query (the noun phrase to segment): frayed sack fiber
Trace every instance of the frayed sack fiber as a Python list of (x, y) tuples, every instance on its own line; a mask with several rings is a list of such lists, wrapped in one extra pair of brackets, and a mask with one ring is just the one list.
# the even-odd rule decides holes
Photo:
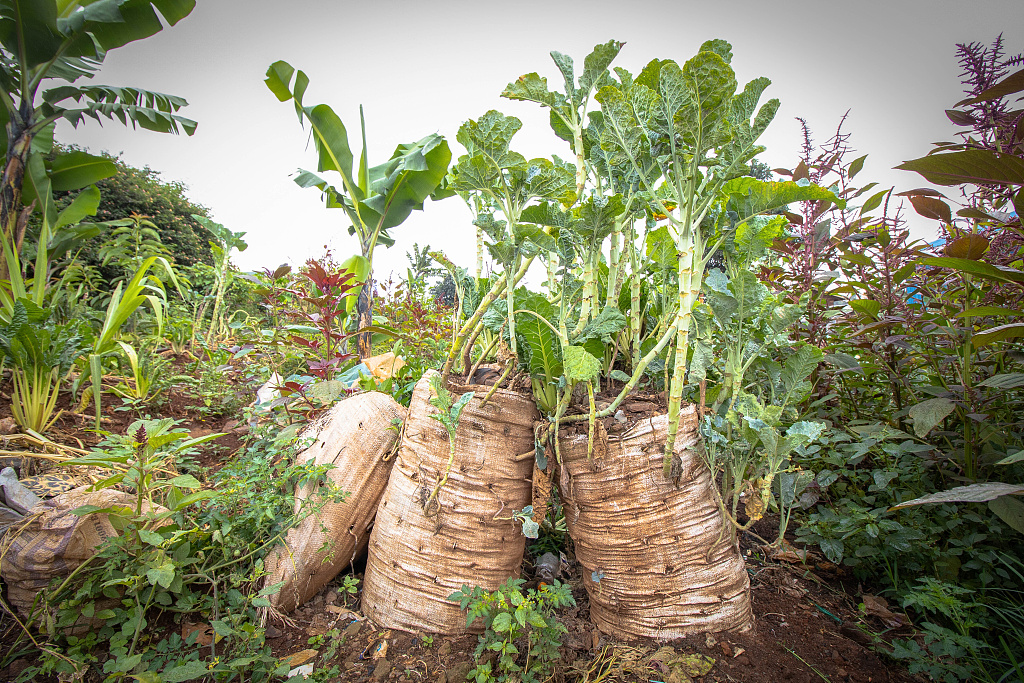
[(682, 409), (675, 448), (674, 481), (664, 478), (662, 466), (668, 423), (666, 414), (645, 418), (618, 433), (598, 434), (592, 458), (587, 460), (587, 432), (564, 434), (560, 441), (562, 465), (559, 485), (567, 524), (590, 600), (591, 618), (600, 631), (622, 639), (649, 638), (668, 640), (699, 632), (742, 631), (753, 625), (748, 578), (738, 544), (734, 544), (717, 502), (714, 480), (699, 450), (698, 417), (694, 405)]
[[(279, 592), (269, 597), (272, 607), (281, 612), (289, 612), (308, 601), (365, 550), (376, 509), (386, 486), (393, 461), (392, 455), (407, 411), (390, 396), (379, 392), (367, 392), (340, 401), (328, 412), (305, 429), (301, 437), (314, 437), (317, 441), (297, 456), (297, 462), (335, 465), (326, 475), (335, 486), (348, 493), (343, 503), (325, 503), (317, 513), (309, 516), (288, 532), (284, 544), (270, 552), (265, 561), (267, 587), (284, 581)], [(296, 489), (296, 513), (306, 499), (316, 494), (313, 483)]]
[(513, 510), (521, 510), (531, 503), (534, 440), (532, 424), (539, 416), (530, 396), (498, 388), (484, 407), (480, 402), (491, 387), (474, 385), (449, 387), (454, 399), (469, 390), (476, 393), (462, 414), (455, 437), (456, 455), (447, 481), (440, 491), (435, 505), (423, 510), (435, 485), (443, 478), (449, 456), (448, 433), (440, 423), (429, 416), (438, 412), (430, 403), (432, 370), (415, 387), (402, 444), (371, 535), (362, 598), (363, 613), (382, 628), (445, 634), (466, 633), (466, 614), (446, 598), (465, 584), (493, 590), (520, 571), (525, 542), (519, 526), (511, 520)]

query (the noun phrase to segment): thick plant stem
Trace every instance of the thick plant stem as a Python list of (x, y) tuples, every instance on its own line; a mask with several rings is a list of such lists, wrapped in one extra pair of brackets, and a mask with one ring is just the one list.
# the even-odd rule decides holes
[(574, 337), (579, 334), (590, 320), (596, 296), (595, 277), (594, 273), (595, 269), (593, 261), (593, 253), (588, 258), (585, 264), (583, 276), (583, 296), (581, 306), (580, 316), (576, 327), (573, 332)]
[(207, 347), (209, 347), (216, 332), (219, 332), (218, 318), (219, 312), (223, 302), (224, 294), (226, 287), (226, 281), (229, 265), (229, 252), (230, 248), (228, 244), (224, 242), (223, 246), (223, 255), (221, 261), (214, 305), (211, 316), (211, 321), (206, 340)]
[[(464, 323), (451, 348), (442, 371), (442, 377), (446, 379), (449, 375), (454, 362), (459, 356), (470, 334), (480, 322), (485, 312), (496, 299), (504, 293), (508, 283), (506, 278), (502, 277), (494, 284), (481, 301), (473, 315)], [(535, 256), (530, 256), (522, 265), (516, 273), (513, 279), (513, 285), (519, 282), (525, 275)]]
[(516, 365), (515, 361), (511, 361), (507, 363), (505, 370), (481, 401), (479, 408), (483, 408), (488, 402)]
[(609, 270), (606, 292), (605, 306), (617, 306), (619, 294), (619, 283), (621, 252), (620, 246), (622, 229), (622, 216), (615, 218), (614, 228), (610, 236), (610, 246), (608, 266)]
[(560, 452), (558, 436), (559, 427), (565, 411), (568, 407), (571, 400), (573, 386), (567, 386), (556, 408), (554, 417), (551, 420), (551, 426), (550, 437), (553, 441), (556, 463), (561, 464)]
[(477, 339), (484, 329), (482, 319), (475, 327), (467, 338), (463, 346), (462, 362), (462, 366), (461, 370), (464, 371), (471, 366), (471, 357), (472, 349)]
[(630, 282), (630, 329), (632, 344), (632, 360), (631, 367), (634, 372), (640, 361), (641, 355), (641, 338), (640, 325), (641, 317), (640, 306), (641, 284), (637, 250), (631, 247), (630, 256), (632, 276)]
[(589, 401), (588, 440), (587, 458), (588, 460), (592, 457), (593, 451), (594, 439), (596, 423), (596, 408), (593, 383), (587, 382), (588, 397)]
[(587, 177), (585, 157), (585, 151), (582, 138), (582, 126), (579, 124), (574, 126), (573, 134), (574, 138), (574, 150), (576, 153), (576, 195), (578, 199), (582, 199)]
[[(508, 283), (505, 290), (510, 338), (510, 349), (513, 356), (518, 358), (517, 347), (517, 342), (515, 324), (514, 292), (515, 286), (515, 281)], [(511, 267), (505, 277), (511, 278)]]
[[(467, 374), (466, 381), (470, 382), (473, 376), (481, 363), (483, 362), (487, 355), (491, 353), (501, 339), (501, 335), (497, 334), (488, 346), (482, 351), (481, 355), (477, 360), (470, 368)], [(472, 343), (466, 345), (471, 348)]]
[(559, 263), (559, 258), (556, 252), (548, 252), (546, 261), (547, 275), (547, 287), (552, 296), (556, 296), (557, 278), (557, 271)]
[[(16, 131), (16, 123), (12, 121), (7, 124), (8, 139), (14, 138), (14, 142), (8, 150), (0, 187), (0, 228), (16, 253), (21, 248), (17, 236), (17, 224), (21, 208), (22, 189), (25, 171), (33, 137), (22, 131)], [(0, 258), (0, 279), (8, 279), (10, 274), (6, 260)]]
[(478, 279), (482, 276), (483, 271), (484, 253), (484, 231), (478, 227), (476, 229), (476, 255), (475, 278)]
[(676, 352), (669, 394), (668, 416), (669, 420), (663, 464), (663, 471), (666, 477), (670, 476), (672, 458), (674, 454), (674, 444), (678, 429), (680, 410), (688, 360), (689, 328), (693, 307), (697, 301), (702, 279), (702, 270), (698, 272), (693, 266), (701, 263), (702, 255), (699, 251), (698, 241), (691, 230), (685, 230), (680, 233), (679, 248), (679, 308), (676, 319)]

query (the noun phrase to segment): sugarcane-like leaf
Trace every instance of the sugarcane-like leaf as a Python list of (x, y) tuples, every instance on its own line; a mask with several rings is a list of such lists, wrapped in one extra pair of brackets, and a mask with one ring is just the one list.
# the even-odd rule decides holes
[(895, 510), (918, 505), (936, 503), (973, 502), (987, 502), (1006, 495), (1019, 495), (1024, 493), (1024, 486), (999, 482), (987, 482), (958, 487), (944, 491), (924, 496), (904, 502), (889, 509)]

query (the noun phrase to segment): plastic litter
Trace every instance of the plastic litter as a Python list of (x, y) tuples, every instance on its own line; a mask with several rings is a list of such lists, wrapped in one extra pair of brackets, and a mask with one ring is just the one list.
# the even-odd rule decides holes
[(0, 471), (0, 497), (5, 505), (21, 515), (27, 514), (34, 505), (40, 502), (41, 498), (26, 487), (18, 480), (16, 472), (13, 468), (8, 467)]
[(542, 555), (537, 561), (535, 567), (537, 580), (550, 584), (561, 575), (561, 561), (558, 555), (549, 552)]

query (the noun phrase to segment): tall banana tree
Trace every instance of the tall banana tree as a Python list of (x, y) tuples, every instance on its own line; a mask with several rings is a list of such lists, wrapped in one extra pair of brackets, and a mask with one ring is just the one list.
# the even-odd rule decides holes
[[(317, 173), (331, 171), (341, 175), (341, 185), (335, 186), (315, 173), (300, 170), (294, 181), (302, 187), (317, 187), (323, 194), (328, 208), (343, 208), (351, 222), (349, 233), (357, 236), (362, 254), (368, 261), (372, 272), (373, 253), (378, 242), (390, 247), (394, 242), (387, 231), (404, 222), (413, 210), (422, 210), (426, 198), (445, 196), (434, 194), (447, 172), (452, 155), (443, 136), (432, 134), (412, 143), (400, 144), (388, 162), (372, 167), (368, 164), (363, 113), (360, 107), (360, 120), (362, 147), (357, 174), (353, 174), (354, 156), (349, 144), (347, 131), (339, 116), (326, 104), (305, 106), (303, 99), (309, 80), (304, 72), (296, 70), (283, 60), (269, 66), (265, 83), (281, 102), (293, 101), (300, 123), (309, 124), (318, 158)], [(372, 286), (368, 277), (358, 298), (359, 326), (364, 329), (372, 325)], [(359, 336), (359, 356), (363, 358), (372, 355), (370, 331)]]
[[(76, 126), (88, 117), (99, 121), (102, 117), (160, 132), (193, 134), (196, 123), (175, 113), (188, 103), (183, 98), (132, 88), (77, 84), (78, 80), (92, 78), (108, 51), (153, 35), (163, 29), (160, 17), (172, 26), (192, 12), (196, 0), (0, 0), (0, 122), (7, 132), (0, 140), (5, 159), (0, 187), (0, 227), (5, 241), (16, 251), (23, 203), (32, 206), (33, 200), (44, 213), (44, 226), (51, 224), (46, 212), (54, 210), (48, 190), (79, 189), (110, 175), (109, 164), (81, 152), (59, 162), (60, 168), (47, 168), (42, 156), (51, 149), (55, 123), (62, 119)], [(27, 177), (30, 187), (23, 197)]]

